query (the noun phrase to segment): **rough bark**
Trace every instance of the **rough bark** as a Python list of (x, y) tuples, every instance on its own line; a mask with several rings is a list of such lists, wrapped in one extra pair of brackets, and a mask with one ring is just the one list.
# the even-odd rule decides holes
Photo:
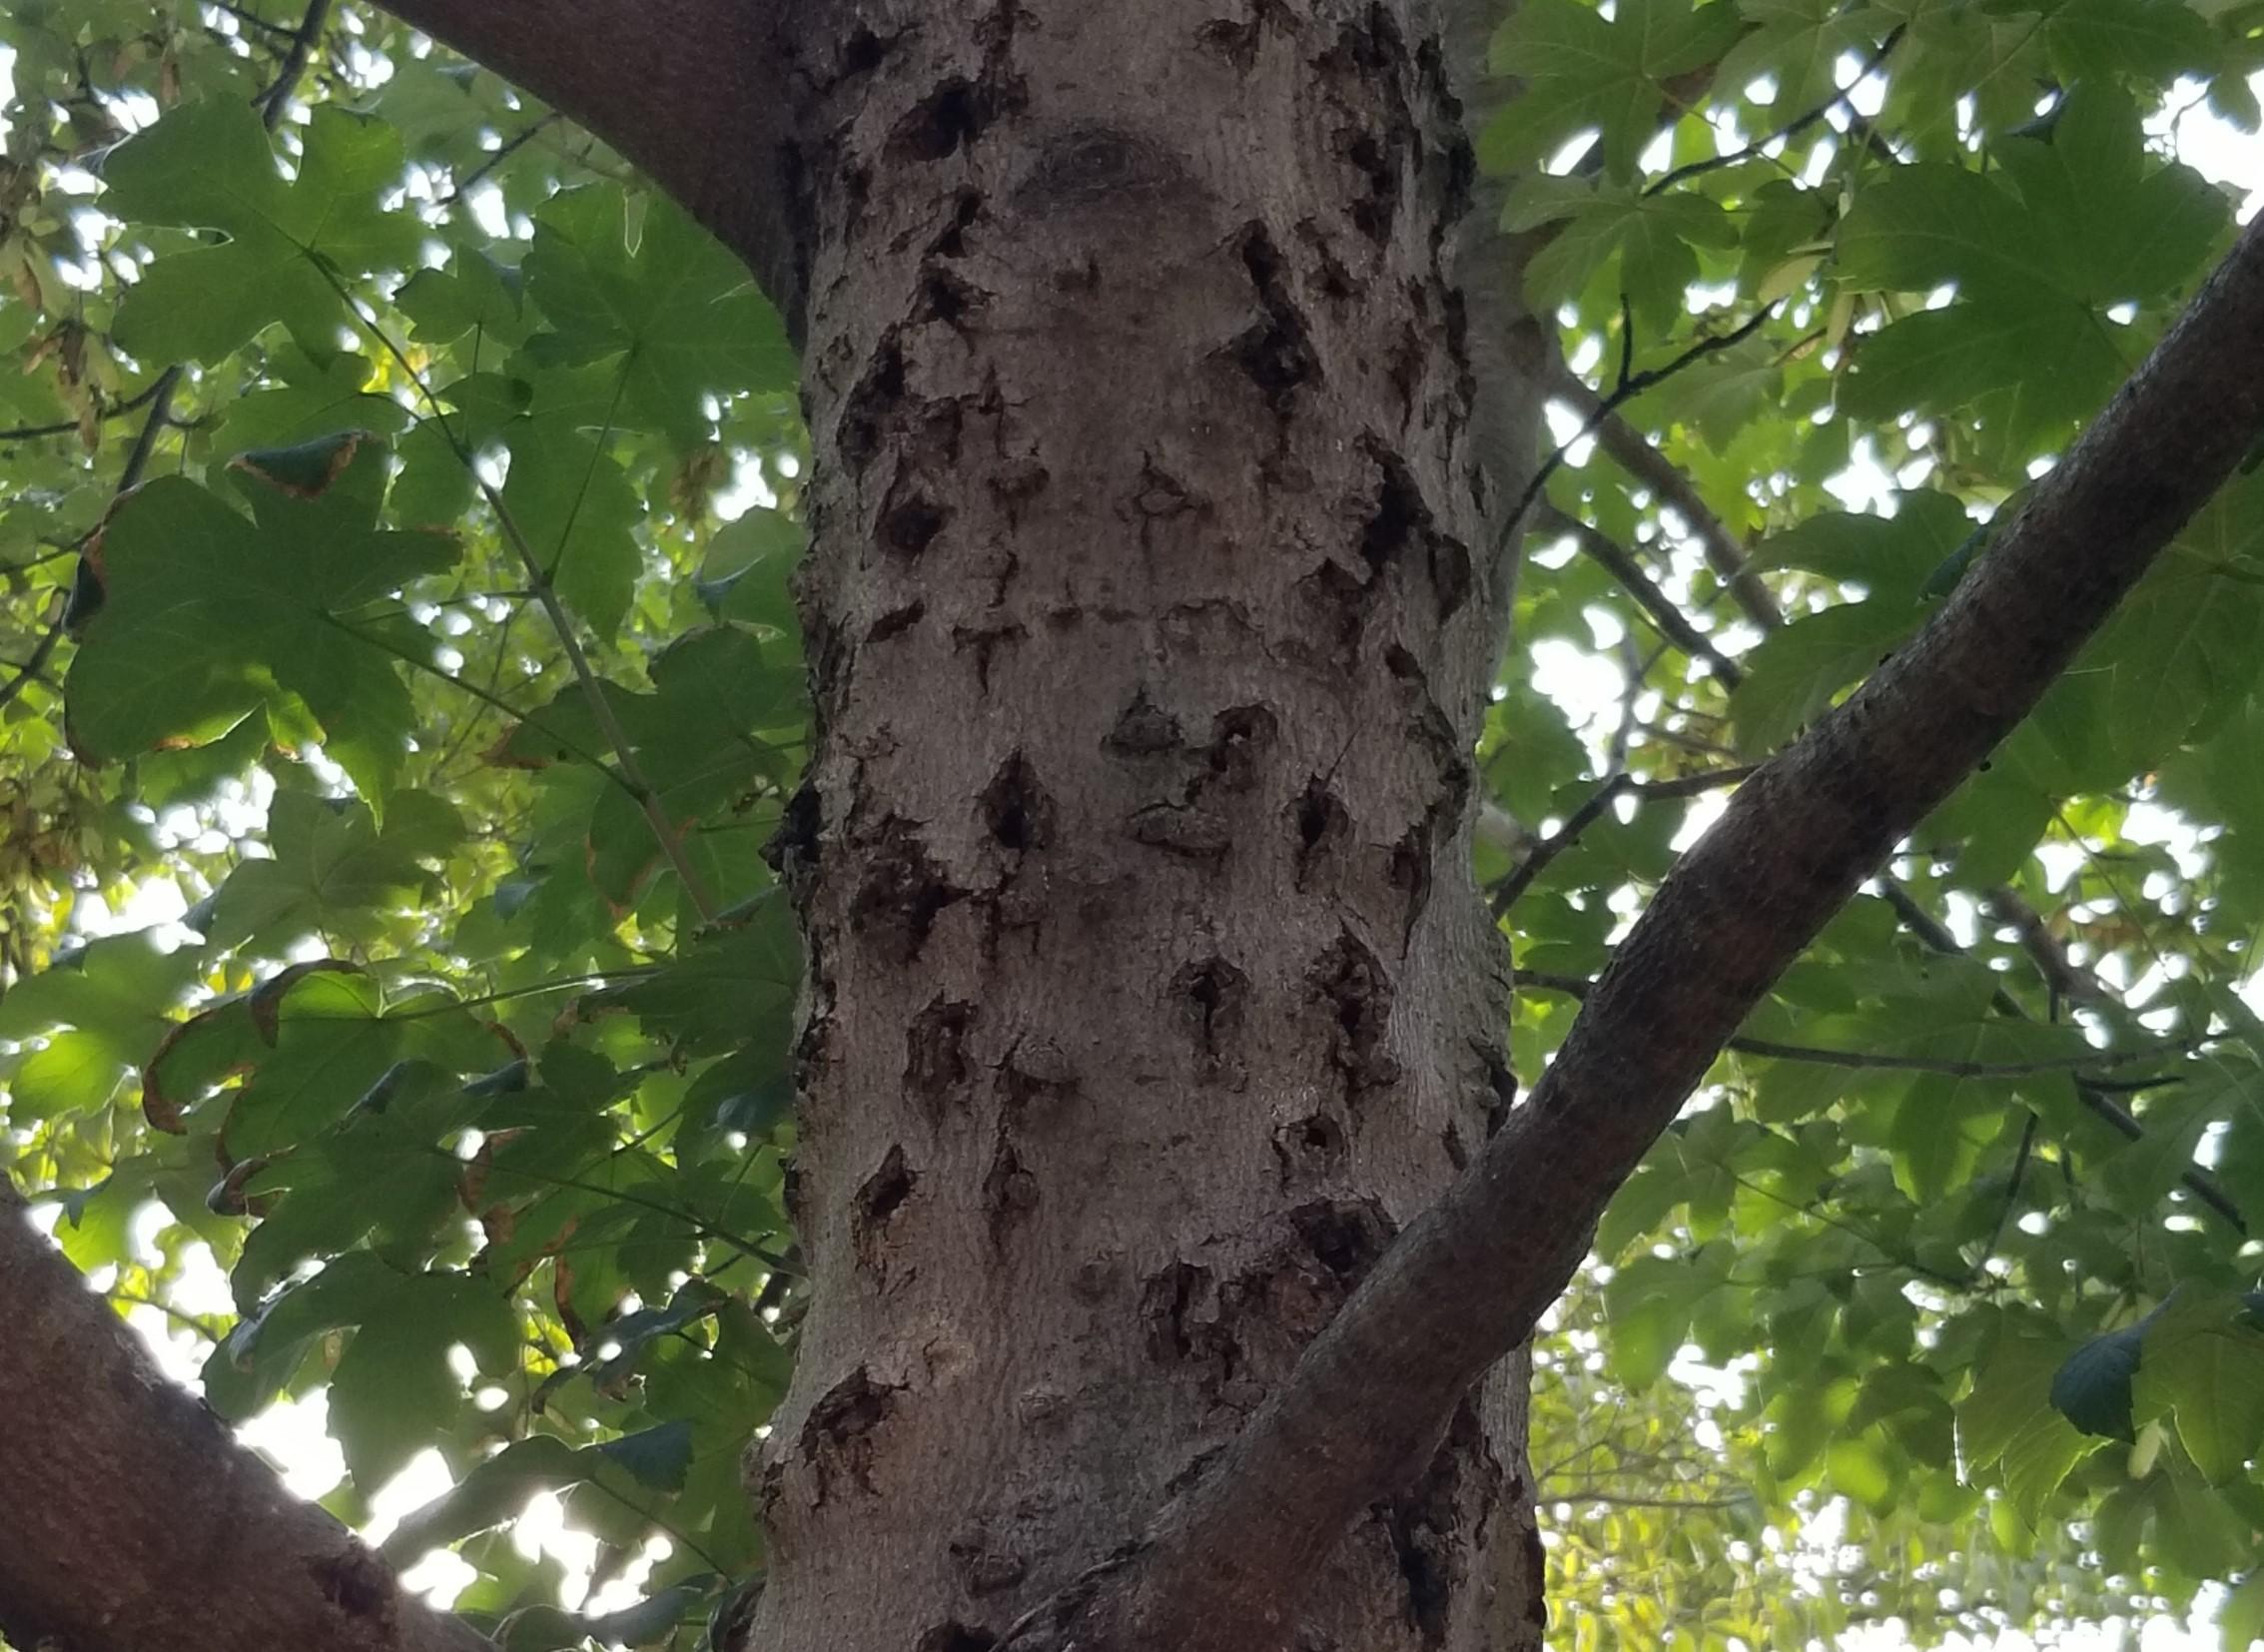
[(221, 1648), (321, 1649), (325, 1652), (479, 1652), (485, 1640), (400, 1590), (390, 1569), (328, 1513), (293, 1496), (203, 1403), (160, 1374), (124, 1322), (26, 1218), (23, 1200), (0, 1176), (0, 1633), (19, 1648), (67, 1647), (70, 1652), (214, 1652)]
[[(777, 851), (804, 914), (810, 963), (794, 1205), (815, 1289), (794, 1387), (752, 1469), (770, 1540), (757, 1646), (971, 1652), (1126, 1545), (1227, 1445), (1389, 1242), (1473, 1156), (1504, 1115), (1502, 951), (1467, 873), (1471, 751), (1500, 629), (1469, 427), (1473, 382), (1449, 263), (1471, 176), (1436, 36), (1405, 4), (931, 0), (917, 7), (837, 2), (802, 11), (798, 175), (811, 181), (806, 410), (815, 448), (804, 603), (819, 720), (817, 760)], [(1468, 1399), (1425, 1466), (1378, 1495), (1300, 1581), (1295, 1613), (1308, 1644), (1360, 1652), (1537, 1647), (1539, 1554), (1524, 1476), (1521, 1368)]]

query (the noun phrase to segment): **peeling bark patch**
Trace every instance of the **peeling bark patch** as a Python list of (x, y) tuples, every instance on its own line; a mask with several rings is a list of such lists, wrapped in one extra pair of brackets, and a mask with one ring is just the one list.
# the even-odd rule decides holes
[(1303, 314), (1289, 294), (1284, 277), (1284, 260), (1264, 226), (1254, 221), (1243, 227), (1237, 248), (1258, 300), (1262, 317), (1233, 341), (1230, 350), (1241, 371), (1258, 387), (1277, 415), (1285, 418), (1292, 413), (1296, 389), (1321, 378), (1321, 370)]
[(1458, 1406), (1446, 1436), (1415, 1486), (1387, 1506), (1387, 1530), (1405, 1590), (1407, 1617), (1427, 1649), (1446, 1645), (1454, 1594), (1466, 1580), (1468, 1546), (1463, 1529), (1474, 1523), (1482, 1529), (1485, 1515), (1503, 1499), (1505, 1477), (1487, 1445), (1485, 1432), (1467, 1400)]
[[(1410, 68), (1405, 43), (1390, 13), (1382, 5), (1372, 5), (1363, 23), (1349, 22), (1340, 29), (1336, 43), (1315, 62), (1321, 78), (1332, 86), (1356, 122), (1335, 133), (1336, 153), (1359, 178), (1363, 192), (1348, 204), (1347, 213), (1360, 233), (1380, 247), (1389, 244), (1395, 226), (1407, 154), (1420, 143), (1406, 99)], [(1364, 123), (1380, 115), (1381, 130)]]
[(1040, 1097), (1066, 1097), (1078, 1089), (1079, 1077), (1076, 1065), (1058, 1045), (1046, 1038), (1032, 1038), (1019, 1041), (998, 1070), (998, 1089), (1009, 1108), (1018, 1112)]
[(1224, 818), (1198, 805), (1157, 802), (1134, 811), (1129, 827), (1133, 840), (1190, 860), (1213, 860), (1223, 857), (1231, 845), (1231, 828)]
[(974, 652), (978, 689), (988, 693), (993, 659), (1001, 645), (1022, 640), (1027, 636), (1027, 631), (1019, 624), (980, 627), (959, 626), (953, 629), (954, 649)]
[(1469, 550), (1461, 541), (1450, 535), (1434, 533), (1427, 538), (1430, 577), (1439, 605), (1439, 617), (1442, 622), (1458, 611), (1469, 599), (1473, 586), (1473, 567)]
[(1179, 515), (1196, 506), (1196, 502), (1180, 480), (1155, 464), (1151, 456), (1144, 456), (1132, 500), (1133, 511), (1146, 521), (1164, 520)]
[(1314, 775), (1289, 810), (1298, 841), (1295, 863), (1294, 886), (1299, 892), (1303, 891), (1314, 862), (1341, 840), (1349, 828), (1349, 816), (1341, 802), (1322, 776)]
[(893, 162), (931, 163), (941, 161), (977, 139), (997, 112), (971, 79), (957, 75), (942, 82), (899, 120), (887, 139), (886, 157)]
[(998, 1546), (978, 1521), (962, 1531), (949, 1545), (949, 1552), (959, 1568), (963, 1586), (970, 1595), (981, 1596), (1010, 1588), (1027, 1576), (1028, 1566), (1024, 1557)]
[(1246, 974), (1221, 957), (1214, 956), (1185, 965), (1174, 975), (1169, 992), (1179, 1007), (1180, 1019), (1193, 1044), (1196, 1078), (1203, 1083), (1224, 1083), (1229, 1089), (1241, 1089), (1247, 1072), (1238, 1052), (1251, 988)]
[(1102, 207), (1119, 208), (1187, 190), (1191, 184), (1184, 165), (1168, 149), (1123, 127), (1101, 122), (1082, 122), (1047, 138), (1029, 172), (1015, 187), (1011, 200), (1016, 209), (1037, 219), (1055, 213)]
[(1327, 1114), (1316, 1114), (1278, 1126), (1272, 1139), (1284, 1183), (1332, 1179), (1344, 1167), (1347, 1143), (1343, 1127)]
[(818, 865), (822, 827), (822, 802), (816, 789), (805, 781), (795, 792), (783, 810), (778, 826), (762, 848), (762, 857), (797, 899), (815, 874)]
[(1340, 153), (1347, 164), (1360, 174), (1367, 193), (1350, 205), (1349, 216), (1360, 233), (1380, 246), (1391, 240), (1400, 193), (1400, 163), (1392, 145), (1388, 145), (1370, 133), (1357, 132), (1344, 136)]
[(990, 1652), (998, 1643), (998, 1637), (990, 1631), (953, 1620), (938, 1624), (924, 1631), (917, 1643), (915, 1652)]
[(918, 957), (938, 913), (967, 894), (949, 883), (942, 868), (929, 855), (914, 823), (893, 814), (883, 825), (850, 913), (852, 931), (868, 936), (885, 958), (902, 966)]
[(324, 1598), (353, 1618), (388, 1619), (396, 1585), (391, 1572), (377, 1556), (358, 1545), (350, 1551), (309, 1561), (308, 1568)]
[(1142, 685), (1103, 741), (1104, 748), (1120, 756), (1136, 757), (1156, 755), (1178, 749), (1182, 745), (1183, 733), (1177, 720), (1154, 705)]
[(1044, 492), (1050, 481), (1050, 473), (1042, 463), (1031, 457), (1006, 461), (989, 479), (990, 491), (1004, 509), (1010, 527), (1019, 527), (1022, 509)]
[(927, 253), (936, 258), (957, 259), (966, 256), (965, 235), (982, 215), (986, 196), (979, 190), (969, 188), (960, 190), (954, 195), (951, 215), (944, 228), (928, 246)]
[(994, 1243), (1003, 1243), (1012, 1230), (1036, 1210), (1041, 1197), (1037, 1178), (1028, 1170), (1007, 1131), (1002, 1127), (983, 1186), (984, 1203)]
[(947, 523), (950, 512), (916, 489), (900, 499), (893, 499), (883, 512), (879, 526), (880, 541), (889, 551), (908, 559), (915, 559), (928, 548)]
[(854, 1236), (861, 1260), (869, 1267), (877, 1267), (887, 1226), (911, 1196), (919, 1178), (908, 1168), (901, 1145), (893, 1145), (879, 1168), (860, 1186), (855, 1197)]
[(823, 1501), (838, 1478), (867, 1493), (872, 1493), (873, 1435), (891, 1415), (902, 1388), (874, 1382), (867, 1367), (861, 1366), (830, 1389), (813, 1406), (801, 1430), (800, 1451), (816, 1474), (818, 1501)]
[(1375, 502), (1363, 526), (1356, 551), (1374, 576), (1378, 576), (1419, 535), (1427, 536), (1433, 518), (1406, 463), (1395, 453), (1371, 444), (1370, 453), (1381, 471)]
[(1207, 1268), (1181, 1260), (1175, 1260), (1142, 1282), (1139, 1310), (1150, 1355), (1164, 1364), (1185, 1363), (1206, 1350), (1198, 1345), (1207, 1339), (1205, 1332), (1216, 1327), (1196, 1326), (1189, 1318), (1198, 1303), (1209, 1296), (1212, 1276)]
[(860, 26), (842, 44), (837, 56), (836, 71), (837, 80), (845, 80), (873, 72), (885, 59), (894, 42), (884, 40), (869, 28)]
[(1255, 18), (1244, 21), (1218, 19), (1205, 23), (1196, 30), (1196, 39), (1199, 47), (1222, 58), (1239, 74), (1247, 74), (1254, 66), (1258, 47), (1260, 30)]
[(1056, 812), (1054, 802), (1037, 780), (1035, 770), (1019, 750), (1004, 762), (979, 799), (980, 812), (993, 841), (1016, 855), (1045, 848), (1053, 836)]
[(972, 1004), (944, 999), (940, 995), (917, 1015), (907, 1032), (906, 1088), (914, 1095), (931, 1102), (947, 1099), (965, 1086), (971, 1074), (965, 1051), (965, 1038), (978, 1013)]
[(1382, 1207), (1372, 1200), (1356, 1201), (1321, 1201), (1301, 1206), (1288, 1213), (1288, 1221), (1312, 1256), (1347, 1290), (1359, 1283), (1387, 1247), (1395, 1229)]
[(1211, 738), (1205, 757), (1209, 778), (1228, 791), (1248, 790), (1256, 781), (1259, 757), (1275, 742), (1280, 722), (1271, 710), (1261, 705), (1246, 705), (1227, 708), (1213, 716)]
[(1411, 828), (1392, 849), (1387, 866), (1387, 874), (1392, 885), (1403, 894), (1406, 904), (1402, 938), (1402, 955), (1411, 944), (1413, 929), (1426, 908), (1432, 887), (1432, 834), (1437, 828), (1427, 817), (1426, 824)]
[(1489, 1138), (1499, 1130), (1514, 1108), (1517, 1090), (1517, 1081), (1514, 1073), (1497, 1049), (1488, 1048), (1481, 1051), (1487, 1078), (1485, 1133)]
[(1369, 1092), (1397, 1083), (1401, 1069), (1385, 1048), (1393, 997), (1389, 975), (1375, 955), (1347, 931), (1318, 958), (1307, 975), (1312, 998), (1327, 1007), (1334, 1025), (1330, 1062), (1344, 1078), (1348, 1100), (1356, 1101)]
[(906, 363), (895, 328), (886, 332), (865, 372), (845, 400), (843, 413), (836, 434), (836, 448), (853, 472), (862, 472), (880, 450), (882, 434), (896, 406), (904, 400), (907, 390)]
[(892, 609), (878, 618), (866, 635), (868, 643), (877, 643), (891, 639), (909, 630), (925, 616), (925, 602), (920, 598), (908, 604)]
[(968, 315), (988, 302), (990, 294), (949, 269), (939, 266), (929, 266), (922, 271), (919, 297), (914, 312), (914, 320), (923, 323), (938, 323), (957, 329)]

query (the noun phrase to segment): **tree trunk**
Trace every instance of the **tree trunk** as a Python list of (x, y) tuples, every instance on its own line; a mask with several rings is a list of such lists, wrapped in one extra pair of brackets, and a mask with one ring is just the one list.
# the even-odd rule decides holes
[[(756, 1646), (977, 1652), (1034, 1605), (1137, 1538), (1271, 1391), (1398, 1229), (1434, 1200), (1504, 1115), (1504, 955), (1467, 872), (1472, 750), (1505, 618), (1483, 523), (1503, 505), (1472, 455), (1473, 376), (1451, 261), (1473, 174), (1437, 36), (1408, 0), (928, 1), (916, 11), (835, 0), (797, 22), (801, 194), (812, 543), (802, 591), (819, 717), (815, 764), (776, 850), (803, 916), (809, 956), (794, 1204), (814, 1288), (793, 1390), (749, 1465), (771, 1545)], [(1538, 1647), (1541, 1573), (1524, 1451), (1525, 1369), (1511, 1359), (1461, 1409), (1417, 1488), (1368, 1512), (1306, 1589), (1276, 1644), (1359, 1651)]]

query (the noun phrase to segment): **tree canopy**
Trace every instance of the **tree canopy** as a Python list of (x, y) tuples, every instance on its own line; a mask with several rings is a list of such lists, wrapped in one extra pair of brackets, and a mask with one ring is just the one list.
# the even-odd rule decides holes
[[(763, 1566), (738, 1452), (785, 1387), (803, 1298), (788, 1220), (797, 941), (766, 844), (792, 809), (811, 719), (790, 582), (808, 454), (787, 329), (736, 258), (572, 124), (374, 9), (47, 0), (0, 17), (15, 76), (0, 177), (0, 1152), (68, 1257), (201, 1366), (204, 1398), (231, 1421), (319, 1394), (346, 1473), (324, 1502), (352, 1524), (427, 1449), (454, 1483), (382, 1540), (399, 1563), (448, 1546), (469, 1570), (455, 1604), (509, 1648), (702, 1644)], [(2179, 536), (2045, 700), (1778, 984), (1607, 1214), (1589, 1265), (1538, 1339), (1533, 1454), (1563, 1645), (1791, 1646), (1893, 1618), (1912, 1638), (2182, 1609), (2214, 1583), (2228, 1648), (2264, 1633), (2264, 1030), (2246, 994), (2264, 907), (2264, 477), (2253, 460)], [(1911, 638), (2232, 244), (2240, 196), (2174, 158), (2181, 121), (2257, 133), (2264, 5), (2213, 0), (1528, 0), (1491, 36), (1492, 71), (1522, 87), (1476, 133), (1551, 339), (1558, 446), (1529, 505), (1531, 560), (1484, 741), (1481, 867), (1521, 980), (1510, 1049), (1530, 1088), (1634, 914), (1726, 793)], [(586, 1580), (512, 1540), (538, 1491), (600, 1543)]]

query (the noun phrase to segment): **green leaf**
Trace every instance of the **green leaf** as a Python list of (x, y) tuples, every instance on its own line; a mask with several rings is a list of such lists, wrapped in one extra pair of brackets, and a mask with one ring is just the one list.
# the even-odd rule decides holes
[[(1527, 300), (1538, 310), (1552, 310), (1577, 294), (1599, 272), (1616, 261), (1619, 289), (1627, 294), (1638, 320), (1663, 329), (1672, 325), (1686, 307), (1685, 289), (1699, 277), (1696, 248), (1727, 249), (1738, 245), (1738, 228), (1718, 204), (1703, 196), (1673, 192), (1651, 195), (1628, 186), (1604, 188), (1578, 202), (1526, 268)], [(1557, 217), (1554, 206), (1539, 206), (1520, 213), (1514, 200), (1505, 227), (1522, 231)]]
[(622, 424), (665, 432), (683, 447), (708, 439), (709, 421), (700, 402), (706, 393), (754, 388), (783, 389), (794, 384), (795, 364), (776, 313), (754, 288), (744, 266), (671, 202), (657, 198), (646, 203), (632, 249), (626, 196), (610, 186), (563, 195), (545, 207), (525, 263), (529, 295), (556, 332), (536, 342), (545, 360), (581, 365), (620, 357)]
[(99, 557), (107, 599), (88, 629), (66, 680), (73, 742), (90, 761), (221, 737), (251, 712), (301, 703), (318, 720), (329, 753), (371, 794), (379, 796), (399, 769), (413, 710), (396, 665), (397, 652), (360, 616), (404, 584), (452, 565), (457, 552), (449, 539), (431, 533), (394, 533), (374, 526), (385, 460), (375, 443), (351, 434), (287, 453), (243, 456), (239, 476), (258, 516), (251, 521), (185, 478), (159, 477), (124, 502), (102, 537)]
[(682, 1489), (692, 1453), (692, 1430), (689, 1420), (681, 1418), (604, 1442), (594, 1448), (601, 1455), (625, 1468), (639, 1483), (650, 1488), (673, 1491)]
[(2149, 1415), (2174, 1413), (2178, 1438), (2210, 1484), (2224, 1484), (2240, 1477), (2248, 1460), (2264, 1447), (2264, 1332), (2249, 1322), (2238, 1300), (2197, 1291), (2185, 1292), (2155, 1315), (2145, 1334), (2144, 1357), (2137, 1374), (2136, 1393), (2139, 1406)]
[(2084, 1433), (2129, 1441), (2134, 1439), (2133, 1385), (2140, 1368), (2145, 1326), (2140, 1323), (2090, 1339), (2068, 1356), (2053, 1377), (2050, 1392), (2051, 1405)]
[(2055, 1343), (2019, 1333), (2002, 1335), (1955, 1412), (1958, 1444), (1967, 1474), (1995, 1467), (2022, 1520), (2033, 1526), (2045, 1502), (2092, 1444), (2050, 1403), (2051, 1383), (2065, 1356)]
[(1611, 19), (1576, 0), (1541, 0), (1519, 7), (1495, 37), (1491, 56), (1493, 72), (1523, 80), (1523, 96), (1505, 103), (1481, 138), (1480, 151), (1489, 171), (1519, 171), (1586, 126), (1602, 129), (1607, 176), (1621, 181), (1633, 175), (1638, 155), (1654, 136), (1657, 117), (1669, 98), (1665, 81), (1714, 61), (1740, 30), (1735, 8), (1727, 4), (1693, 6), (1682, 0), (1623, 0)]
[(512, 442), (511, 464), (501, 494), (503, 508), (537, 564), (554, 583), (571, 612), (603, 639), (610, 639), (619, 628), (645, 557), (634, 532), (644, 513), (618, 462), (589, 438), (543, 426)]
[(307, 934), (361, 941), (381, 933), (389, 914), (422, 901), (433, 880), (417, 857), (428, 846), (392, 822), (380, 830), (368, 807), (357, 800), (328, 800), (300, 792), (277, 796), (270, 812), (271, 858), (244, 861), (229, 876), (217, 894), (207, 939), (219, 946), (247, 945), (273, 955)]
[(422, 232), (412, 214), (384, 210), (380, 199), (398, 184), (405, 164), (397, 137), (386, 127), (326, 106), (315, 113), (293, 182), (281, 178), (257, 113), (244, 102), (219, 100), (186, 104), (118, 148), (104, 166), (104, 210), (138, 223), (218, 230), (223, 243), (168, 254), (151, 263), (120, 308), (116, 331), (122, 346), (151, 361), (217, 361), (279, 319), (309, 351), (333, 349), (337, 331), (351, 319), (335, 285), (342, 278), (412, 265)]

